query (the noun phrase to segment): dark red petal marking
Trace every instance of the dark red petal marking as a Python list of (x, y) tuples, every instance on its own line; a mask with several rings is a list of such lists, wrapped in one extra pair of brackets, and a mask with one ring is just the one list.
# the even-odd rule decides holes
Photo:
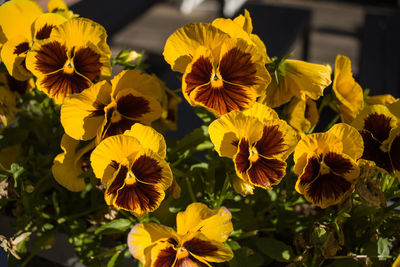
[(224, 114), (233, 110), (243, 110), (247, 108), (248, 104), (251, 100), (250, 96), (247, 95), (244, 88), (238, 85), (230, 84), (223, 81), (223, 87), (215, 88), (209, 84), (199, 87), (194, 99), (198, 102), (202, 103), (203, 105), (216, 111), (220, 114)]
[(393, 141), (391, 147), (390, 152), (390, 156), (393, 166), (395, 170), (400, 171), (400, 136), (396, 136)]
[(17, 92), (21, 95), (25, 94), (27, 92), (28, 86), (28, 81), (21, 81), (17, 80), (7, 73), (6, 78), (7, 76), (7, 82), (10, 90), (16, 92)]
[(192, 64), (192, 68), (190, 73), (186, 75), (185, 80), (187, 86), (185, 91), (188, 95), (197, 87), (204, 84), (209, 83), (211, 78), (212, 72), (213, 69), (212, 64), (209, 59), (204, 57), (200, 57), (197, 61)]
[(45, 24), (39, 31), (37, 31), (36, 35), (36, 39), (39, 40), (43, 40), (49, 38), (52, 30), (54, 27), (54, 25)]
[(94, 51), (90, 48), (86, 47), (87, 48), (82, 48), (78, 49), (75, 53), (74, 60), (73, 60), (76, 71), (84, 76), (94, 83), (98, 81), (100, 77), (101, 70), (102, 64), (100, 61), (100, 55)]
[(316, 157), (312, 157), (310, 158), (309, 158), (303, 174), (300, 177), (300, 184), (304, 186), (305, 185), (310, 183), (319, 175), (320, 169), (320, 162), (318, 158)]
[(283, 136), (282, 132), (279, 130), (278, 125), (273, 125), (275, 126), (264, 126), (262, 138), (257, 142), (255, 146), (259, 154), (260, 154), (266, 157), (270, 157), (283, 152), (285, 151), (285, 148)]
[(117, 192), (117, 197), (115, 203), (117, 206), (128, 210), (134, 210), (149, 211), (155, 209), (158, 205), (158, 204), (161, 199), (162, 195), (159, 191), (160, 189), (153, 185), (144, 184), (139, 182), (130, 185), (126, 185)]
[(184, 243), (183, 246), (185, 248), (191, 253), (198, 256), (211, 256), (216, 255), (217, 250), (218, 252), (218, 247), (217, 247), (210, 242), (196, 238), (192, 238)]
[(162, 174), (162, 169), (157, 160), (150, 157), (146, 155), (142, 155), (137, 159), (136, 160), (132, 166), (131, 169), (137, 179), (142, 182), (155, 184), (160, 182), (163, 179)]
[(350, 172), (353, 168), (353, 166), (350, 160), (345, 158), (339, 154), (332, 152), (330, 152), (325, 155), (323, 160), (326, 165), (336, 174), (341, 175), (343, 175)]
[(28, 42), (25, 42), (18, 44), (15, 48), (13, 52), (15, 54), (18, 56), (21, 54), (25, 53), (26, 52), (30, 49), (29, 43)]
[(128, 119), (123, 117), (118, 122), (112, 123), (108, 120), (104, 129), (105, 129), (105, 131), (103, 135), (103, 139), (107, 138), (107, 137), (116, 135), (123, 134), (125, 131), (130, 129), (132, 125), (136, 123), (136, 121)]
[(118, 172), (118, 173), (114, 179), (111, 184), (108, 188), (106, 193), (109, 195), (114, 194), (123, 186), (124, 182), (128, 172), (128, 168), (125, 166), (121, 166), (119, 171)]
[(226, 53), (222, 58), (220, 62), (219, 70), (224, 81), (227, 81), (239, 85), (250, 86), (255, 85), (257, 81), (257, 77), (256, 75), (257, 71), (256, 66), (251, 60), (251, 54), (244, 52), (237, 48), (233, 48)]
[(58, 96), (58, 95), (67, 96), (71, 94), (79, 93), (90, 86), (89, 82), (84, 78), (75, 73), (71, 74), (67, 74), (62, 71), (59, 71), (54, 73), (46, 75), (42, 81), (41, 80), (41, 84), (51, 95)]
[(93, 106), (93, 110), (91, 110), (91, 112), (89, 116), (89, 117), (104, 116), (105, 113), (104, 108), (107, 106), (105, 105), (104, 104), (97, 101), (95, 101), (92, 106)]
[(35, 56), (36, 60), (35, 68), (43, 74), (46, 74), (52, 72), (62, 69), (67, 60), (67, 50), (65, 46), (56, 41), (53, 41), (42, 46)]
[(150, 105), (149, 101), (142, 97), (129, 94), (118, 99), (117, 104), (117, 110), (118, 110), (120, 114), (127, 116), (131, 118), (140, 118), (142, 115), (150, 112)]
[(384, 116), (386, 115), (375, 113), (371, 113), (364, 121), (364, 130), (367, 130), (372, 133), (372, 134), (378, 141), (382, 142), (388, 138), (389, 136), (390, 130), (393, 128), (390, 126), (391, 118), (389, 117)]
[(333, 199), (337, 200), (347, 192), (351, 188), (351, 183), (350, 183), (340, 176), (330, 173), (321, 175), (315, 180), (309, 186), (306, 191), (307, 195), (316, 203), (320, 203), (325, 199)]
[(155, 261), (154, 264), (155, 267), (172, 267), (176, 257), (176, 250), (175, 250), (171, 247), (167, 247), (159, 252)]
[(236, 167), (239, 172), (244, 173), (247, 171), (250, 166), (249, 155), (249, 144), (247, 140), (246, 139), (242, 139), (239, 143), (239, 149), (237, 154), (234, 160), (235, 162)]
[(267, 159), (260, 156), (257, 161), (253, 162), (250, 168), (247, 172), (250, 180), (253, 184), (258, 186), (267, 187), (277, 183), (277, 182), (283, 178), (285, 172), (286, 166), (286, 162), (276, 159)]
[(384, 169), (389, 173), (393, 173), (393, 170), (389, 154), (384, 152), (380, 149), (381, 143), (374, 138), (370, 132), (365, 130), (361, 130), (360, 133), (363, 139), (364, 143), (364, 150), (362, 158), (367, 160), (374, 161), (377, 166), (383, 169)]

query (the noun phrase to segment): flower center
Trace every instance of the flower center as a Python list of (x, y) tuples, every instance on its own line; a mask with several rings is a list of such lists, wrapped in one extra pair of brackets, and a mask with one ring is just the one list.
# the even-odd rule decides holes
[(330, 172), (330, 168), (322, 161), (320, 165), (320, 174), (322, 175), (326, 174)]
[(129, 171), (125, 179), (125, 184), (128, 185), (134, 184), (136, 182), (136, 178), (133, 172), (131, 171)]
[(254, 162), (258, 160), (259, 159), (259, 155), (257, 149), (255, 147), (251, 147), (249, 150), (249, 160), (252, 162)]
[(72, 60), (68, 60), (65, 64), (63, 68), (63, 72), (66, 74), (73, 74), (74, 72), (74, 65)]
[(180, 247), (177, 252), (177, 257), (180, 258), (184, 258), (189, 256), (189, 252), (183, 247)]
[(117, 109), (115, 109), (112, 114), (111, 117), (111, 123), (115, 123), (120, 121), (122, 118), (121, 114), (119, 113)]
[(211, 79), (211, 83), (212, 87), (222, 87), (223, 85), (223, 80), (220, 74), (216, 72), (214, 72), (213, 74), (212, 72)]

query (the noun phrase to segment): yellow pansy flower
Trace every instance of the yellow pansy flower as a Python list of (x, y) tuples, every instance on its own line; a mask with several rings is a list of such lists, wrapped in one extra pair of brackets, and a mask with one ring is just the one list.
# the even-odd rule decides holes
[(233, 159), (238, 177), (250, 185), (260, 187), (266, 189), (270, 189), (272, 185), (278, 184), (285, 175), (286, 171), (286, 160), (293, 150), (297, 142), (296, 132), (285, 121), (280, 120), (276, 112), (267, 106), (258, 103), (254, 103), (253, 107), (243, 112), (237, 111), (233, 111), (224, 115), (210, 124), (209, 129), (210, 138), (214, 145), (216, 150), (220, 156), (228, 157)]
[(142, 216), (158, 208), (165, 195), (165, 191), (172, 185), (172, 173), (170, 168), (164, 159), (166, 154), (166, 145), (163, 137), (152, 128), (136, 123), (122, 135), (118, 135), (112, 136), (102, 141), (94, 150), (91, 155), (90, 159), (94, 174), (98, 178), (106, 185), (105, 200), (108, 205), (113, 205), (118, 208), (132, 212), (136, 216)]
[(335, 72), (333, 84), (332, 88), (337, 98), (341, 104), (337, 107), (340, 111), (341, 115), (341, 121), (347, 123), (351, 123), (359, 112), (363, 109), (364, 106), (363, 91), (361, 87), (354, 79), (351, 69), (351, 62), (349, 58), (345, 56), (341, 55), (337, 55), (335, 62)]
[(364, 141), (364, 152), (362, 156), (363, 159), (375, 162), (376, 166), (381, 170), (383, 170), (390, 174), (399, 176), (400, 166), (400, 102), (398, 101), (388, 106), (380, 105), (374, 105), (368, 106), (361, 111), (351, 124), (357, 129), (358, 129)]
[(36, 84), (38, 88), (54, 99), (56, 103), (61, 104), (66, 96), (72, 94), (79, 93), (93, 84), (103, 79), (108, 78), (111, 74), (110, 60), (111, 52), (106, 42), (107, 35), (104, 28), (100, 25), (88, 19), (82, 18), (72, 18), (53, 29), (49, 38), (44, 40), (36, 41), (27, 55), (27, 67), (37, 78)]
[(286, 112), (288, 116), (287, 121), (291, 126), (300, 132), (308, 132), (318, 123), (319, 117), (317, 106), (315, 101), (307, 97), (305, 101), (294, 97), (287, 107)]
[(188, 206), (184, 212), (179, 212), (176, 219), (177, 231), (163, 225), (152, 223), (140, 223), (135, 225), (128, 235), (128, 245), (130, 253), (141, 262), (144, 267), (152, 266), (156, 267), (167, 266), (183, 267), (186, 266), (210, 266), (208, 262), (224, 262), (233, 259), (233, 252), (222, 243), (226, 241), (233, 229), (231, 220), (232, 216), (227, 208), (222, 207), (217, 210), (210, 210), (205, 204), (199, 203), (193, 203)]
[(58, 154), (54, 159), (52, 169), (51, 169), (53, 176), (58, 183), (69, 190), (75, 192), (81, 191), (86, 188), (86, 184), (83, 178), (79, 177), (82, 174), (88, 169), (89, 165), (89, 159), (91, 151), (95, 146), (95, 144), (93, 141), (83, 147), (78, 148), (79, 142), (65, 134), (64, 134), (61, 141), (61, 146), (63, 153)]
[(133, 124), (137, 122), (148, 125), (153, 121), (159, 118), (162, 111), (159, 102), (156, 100), (160, 98), (161, 90), (160, 85), (155, 77), (137, 70), (130, 70), (122, 72), (111, 80), (111, 85), (106, 81), (102, 81), (93, 85), (79, 94), (74, 94), (66, 98), (61, 108), (61, 122), (66, 133), (75, 139), (89, 140), (97, 136), (97, 143), (103, 139), (110, 136), (124, 133), (124, 131), (130, 129)]
[[(254, 43), (247, 32), (238, 24), (230, 20), (218, 20), (212, 24), (196, 23), (187, 25), (179, 29), (169, 37), (164, 48), (164, 57), (173, 70), (183, 73), (182, 86), (183, 95), (192, 106), (201, 105), (212, 111), (218, 116), (233, 110), (244, 110), (249, 108), (263, 92), (271, 79), (269, 74), (265, 67), (267, 53)], [(239, 31), (234, 35), (235, 29)]]
[(305, 101), (307, 97), (316, 100), (323, 95), (323, 91), (331, 82), (331, 69), (329, 65), (325, 65), (310, 63), (304, 61), (287, 59), (284, 59), (280, 61), (276, 60), (268, 65), (272, 76), (272, 81), (258, 101), (273, 108), (278, 107), (290, 101), (294, 97), (298, 98)]
[(359, 167), (356, 162), (363, 155), (363, 141), (361, 136), (355, 128), (343, 123), (335, 124), (329, 131), (322, 133), (315, 133), (308, 135), (304, 135), (296, 147), (294, 154), (294, 171), (299, 177), (297, 181), (295, 189), (309, 201), (315, 205), (324, 208), (340, 203), (344, 196), (352, 192), (355, 184), (358, 180), (360, 172)]

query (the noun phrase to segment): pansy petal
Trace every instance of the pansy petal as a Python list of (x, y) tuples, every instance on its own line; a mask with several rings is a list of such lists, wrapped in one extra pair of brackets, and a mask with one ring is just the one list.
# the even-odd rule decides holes
[(14, 1), (9, 1), (1, 5), (0, 10), (0, 46), (6, 42), (6, 40), (13, 39), (17, 35), (21, 35), (27, 38), (31, 35), (31, 25), (38, 16), (42, 14), (42, 10), (39, 4), (34, 1), (28, 0), (12, 0)]
[(332, 134), (339, 138), (341, 141), (342, 139), (343, 147), (343, 153), (344, 153), (348, 155), (352, 158), (354, 159), (358, 159), (362, 156), (364, 149), (363, 141), (362, 137), (357, 130), (353, 127), (347, 124), (343, 123), (339, 123), (334, 125), (331, 129), (329, 129), (328, 133)]
[(95, 137), (100, 129), (105, 118), (105, 114), (104, 107), (110, 103), (111, 99), (110, 95), (111, 91), (111, 85), (105, 81), (103, 81), (93, 85), (79, 94), (74, 94), (66, 98), (61, 108), (61, 122), (67, 134), (77, 140), (89, 140)]
[(3, 62), (11, 76), (20, 81), (24, 81), (30, 78), (33, 75), (26, 69), (26, 60), (25, 58), (30, 48), (30, 40), (24, 36), (20, 35), (13, 38), (14, 39), (9, 39), (3, 46), (1, 50), (1, 58)]
[(394, 102), (389, 105), (388, 106), (389, 109), (391, 113), (397, 117), (399, 120), (400, 118), (400, 100), (398, 100)]
[(392, 104), (397, 101), (399, 100), (390, 94), (382, 94), (384, 95), (367, 96), (367, 97), (365, 100), (366, 104), (371, 105), (381, 104), (386, 106)]
[(179, 240), (174, 230), (168, 227), (161, 225), (153, 223), (141, 223), (135, 225), (131, 230), (128, 235), (127, 241), (130, 253), (137, 259), (145, 266), (150, 266), (151, 262), (151, 248), (160, 241), (171, 239), (175, 240)]
[(254, 193), (254, 186), (240, 178), (235, 175), (232, 179), (232, 185), (235, 192), (243, 196), (244, 197), (248, 195), (253, 195)]
[[(363, 95), (363, 91), (360, 85), (354, 80), (353, 75), (351, 69), (351, 62), (349, 58), (342, 55), (337, 55), (335, 62), (335, 72), (334, 79), (332, 87), (338, 100), (351, 112), (347, 114), (350, 118), (354, 119), (360, 110), (361, 111), (363, 108), (364, 102)], [(352, 121), (345, 121), (346, 123), (350, 123)]]
[(224, 41), (226, 41), (229, 36), (225, 33), (211, 25), (204, 23), (192, 23), (180, 28), (169, 37), (164, 48), (163, 55), (168, 64), (171, 66), (172, 70), (184, 73), (187, 66), (191, 61), (191, 59), (194, 55), (197, 48), (206, 45), (210, 45), (211, 49), (215, 51), (216, 55), (218, 55), (218, 50)]
[[(159, 242), (155, 244), (155, 245), (151, 247), (151, 265), (147, 266), (156, 267), (178, 266), (177, 262), (177, 251), (171, 243), (167, 242)], [(196, 263), (194, 261), (190, 266), (197, 267)]]
[(258, 119), (262, 122), (279, 119), (279, 117), (275, 110), (263, 104), (257, 103), (258, 102), (254, 103), (252, 107), (248, 109), (243, 111), (243, 114), (247, 116), (254, 117)]
[(110, 57), (111, 55), (111, 51), (108, 46), (106, 42), (107, 34), (104, 28), (99, 24), (89, 19), (85, 18), (72, 18), (60, 26), (54, 29), (51, 36), (53, 38), (60, 38), (67, 41), (68, 48), (77, 47), (86, 47), (89, 42), (93, 44), (99, 48), (105, 56)]
[(149, 96), (155, 99), (160, 99), (162, 90), (158, 79), (156, 76), (148, 74), (138, 70), (125, 70), (120, 73), (114, 77), (111, 81), (113, 88), (113, 97), (116, 97), (119, 92), (120, 91), (127, 88), (133, 88), (140, 93), (144, 95)]
[(138, 123), (136, 123), (128, 130), (124, 132), (124, 135), (132, 136), (138, 139), (143, 147), (151, 150), (155, 153), (161, 158), (165, 158), (166, 154), (166, 144), (163, 136), (157, 132), (152, 128)]
[(65, 22), (67, 20), (62, 16), (57, 14), (49, 13), (44, 13), (38, 17), (32, 25), (33, 39), (34, 40), (43, 40), (49, 38), (54, 27), (61, 24)]
[(144, 95), (139, 92), (135, 90), (130, 88), (126, 88), (118, 92), (115, 98), (117, 105), (117, 110), (122, 116), (135, 121), (140, 122), (144, 124), (149, 124), (153, 121), (159, 118), (162, 112), (161, 107), (158, 101), (152, 97)]
[(49, 12), (54, 12), (62, 10), (68, 10), (68, 7), (64, 1), (65, 0), (49, 0), (47, 7)]
[(220, 242), (225, 242), (233, 230), (233, 228), (231, 220), (232, 216), (228, 209), (224, 207), (222, 207), (217, 210), (212, 210), (208, 208), (205, 204), (201, 203), (192, 203), (187, 207), (185, 211), (178, 213), (176, 218), (177, 222), (177, 234), (184, 235), (188, 233), (193, 233), (199, 231), (203, 234), (208, 238)]
[[(107, 167), (114, 161), (117, 163), (125, 162), (128, 157), (134, 157), (142, 150), (141, 146), (139, 142), (136, 138), (129, 136), (117, 135), (119, 136), (112, 136), (104, 140), (99, 144), (97, 145), (95, 149), (92, 153), (90, 159), (92, 168), (94, 173), (97, 178), (102, 179), (102, 182), (106, 182), (108, 177), (103, 177)], [(135, 148), (134, 150), (131, 148)]]
[(223, 262), (231, 260), (233, 257), (233, 252), (227, 247), (223, 245), (223, 243), (213, 240), (209, 239), (202, 233), (198, 232), (194, 232), (194, 233), (187, 235), (182, 242), (182, 247), (186, 249), (189, 253), (198, 259), (202, 261), (211, 262)]
[(94, 141), (76, 151), (79, 144), (79, 142), (64, 134), (61, 141), (61, 146), (64, 152), (56, 156), (51, 170), (54, 177), (57, 182), (64, 187), (71, 191), (75, 192), (82, 191), (86, 186), (84, 179), (79, 177), (83, 172), (83, 168), (84, 160), (89, 160), (89, 158), (84, 159), (84, 155), (94, 148)]

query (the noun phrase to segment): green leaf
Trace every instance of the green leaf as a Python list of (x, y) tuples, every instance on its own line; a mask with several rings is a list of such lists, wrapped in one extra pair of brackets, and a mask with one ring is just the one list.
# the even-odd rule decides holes
[(107, 267), (114, 267), (123, 266), (124, 253), (121, 253), (121, 251), (119, 251), (114, 255), (113, 255), (107, 264)]
[(293, 252), (291, 247), (284, 243), (280, 241), (276, 240), (272, 238), (260, 238), (256, 243), (257, 248), (258, 248), (266, 255), (271, 258), (281, 262), (286, 262), (290, 261), (291, 258), (293, 258)]
[(386, 258), (390, 255), (390, 250), (391, 242), (387, 239), (389, 238), (379, 238), (377, 244), (378, 242), (378, 256), (380, 260), (384, 260)]
[(13, 174), (14, 182), (14, 187), (17, 187), (18, 183), (18, 179), (23, 172), (24, 172), (24, 168), (16, 163), (12, 163), (10, 168), (10, 172)]
[(102, 234), (109, 234), (120, 233), (124, 232), (130, 228), (131, 228), (132, 224), (132, 223), (130, 220), (121, 218), (122, 219), (117, 219), (110, 222), (101, 226), (95, 230), (95, 234), (97, 235)]
[(249, 266), (254, 267), (267, 265), (267, 264), (261, 256), (260, 254), (255, 254), (254, 251), (246, 247), (243, 247), (235, 251), (235, 255), (233, 259), (229, 262), (229, 266), (232, 267), (238, 267)]

